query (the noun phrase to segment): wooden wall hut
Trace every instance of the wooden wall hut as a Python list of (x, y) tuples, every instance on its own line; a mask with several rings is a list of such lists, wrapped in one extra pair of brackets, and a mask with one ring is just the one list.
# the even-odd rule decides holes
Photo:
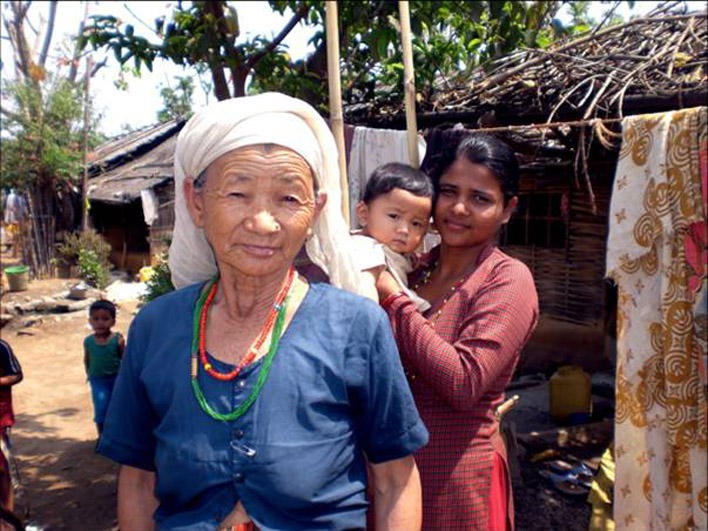
[[(628, 115), (660, 112), (706, 104), (708, 100), (706, 69), (708, 34), (705, 13), (675, 14), (658, 12), (654, 15), (596, 31), (568, 42), (555, 43), (551, 48), (518, 51), (455, 79), (447, 79), (431, 97), (418, 102), (417, 115), (419, 129), (460, 126), (501, 136), (518, 152), (522, 164), (520, 202), (516, 215), (501, 236), (500, 246), (526, 263), (532, 269), (540, 298), (541, 322), (524, 355), (525, 370), (550, 370), (562, 362), (579, 363), (592, 370), (613, 362), (616, 296), (614, 287), (604, 279), (605, 255), (610, 200), (620, 140), (620, 118)], [(385, 103), (367, 102), (345, 108), (345, 119), (349, 124), (398, 129), (406, 128), (403, 106), (391, 105), (389, 97)]]
[[(173, 205), (174, 201), (173, 158), (178, 133), (184, 121), (171, 121), (114, 139), (100, 147), (92, 154), (91, 173), (88, 190), (92, 226), (108, 240), (112, 248), (110, 259), (116, 267), (135, 273), (143, 266), (152, 263), (153, 259), (167, 249), (174, 222)], [(146, 222), (142, 196), (143, 191), (151, 191), (156, 201), (157, 218), (149, 226)]]

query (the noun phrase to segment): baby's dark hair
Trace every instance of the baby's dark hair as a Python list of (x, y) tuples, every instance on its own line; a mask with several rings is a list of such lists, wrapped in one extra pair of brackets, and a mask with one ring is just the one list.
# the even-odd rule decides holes
[(375, 169), (367, 182), (364, 194), (362, 200), (368, 204), (376, 198), (389, 192), (396, 188), (404, 190), (421, 197), (433, 197), (433, 187), (432, 182), (428, 176), (423, 172), (405, 164), (399, 163), (387, 163)]
[(110, 300), (100, 299), (95, 301), (90, 305), (89, 310), (89, 316), (91, 316), (95, 311), (100, 310), (107, 310), (114, 320), (116, 317), (116, 306)]

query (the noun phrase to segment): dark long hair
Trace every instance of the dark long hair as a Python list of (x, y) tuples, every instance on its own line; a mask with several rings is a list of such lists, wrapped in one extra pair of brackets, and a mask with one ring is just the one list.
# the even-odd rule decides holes
[(485, 166), (492, 172), (499, 184), (503, 194), (505, 206), (511, 198), (518, 195), (519, 185), (519, 166), (517, 158), (514, 152), (506, 143), (491, 135), (481, 133), (479, 134), (469, 134), (463, 137), (456, 146), (447, 146), (427, 169), (435, 188), (436, 196), (439, 189), (440, 178), (444, 174), (457, 158), (464, 156), (468, 161)]

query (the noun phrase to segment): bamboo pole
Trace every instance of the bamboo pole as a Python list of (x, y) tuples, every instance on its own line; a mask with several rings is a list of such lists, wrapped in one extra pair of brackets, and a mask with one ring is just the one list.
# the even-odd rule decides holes
[(419, 158), (417, 138), (417, 127), (415, 103), (415, 97), (416, 95), (412, 49), (410, 23), (409, 2), (406, 0), (399, 0), (399, 10), (404, 68), (404, 87), (406, 122), (409, 158), (411, 166), (418, 168), (420, 164)]
[(86, 70), (84, 84), (84, 121), (82, 163), (83, 161), (83, 167), (81, 193), (82, 212), (81, 225), (82, 232), (87, 230), (89, 225), (88, 214), (88, 198), (87, 194), (88, 180), (88, 163), (87, 159), (88, 151), (89, 121), (89, 86), (90, 74), (92, 67), (91, 57), (87, 57), (86, 62)]
[(337, 2), (332, 0), (326, 0), (326, 22), (327, 56), (330, 115), (330, 125), (337, 145), (340, 177), (340, 183), (342, 199), (342, 213), (347, 225), (350, 225), (348, 184), (344, 135), (339, 62), (339, 47)]

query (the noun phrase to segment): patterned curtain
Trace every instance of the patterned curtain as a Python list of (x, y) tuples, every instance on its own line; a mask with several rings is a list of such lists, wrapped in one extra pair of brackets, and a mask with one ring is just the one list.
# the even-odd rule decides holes
[(706, 375), (707, 322), (706, 309), (706, 202), (708, 166), (708, 108), (700, 107), (674, 112), (630, 117), (623, 120), (623, 139), (615, 180), (609, 220), (610, 228), (607, 251), (607, 273), (618, 285), (617, 359), (615, 449), (616, 473), (614, 500), (614, 518), (617, 529), (708, 529), (707, 458), (707, 411), (708, 381)]

